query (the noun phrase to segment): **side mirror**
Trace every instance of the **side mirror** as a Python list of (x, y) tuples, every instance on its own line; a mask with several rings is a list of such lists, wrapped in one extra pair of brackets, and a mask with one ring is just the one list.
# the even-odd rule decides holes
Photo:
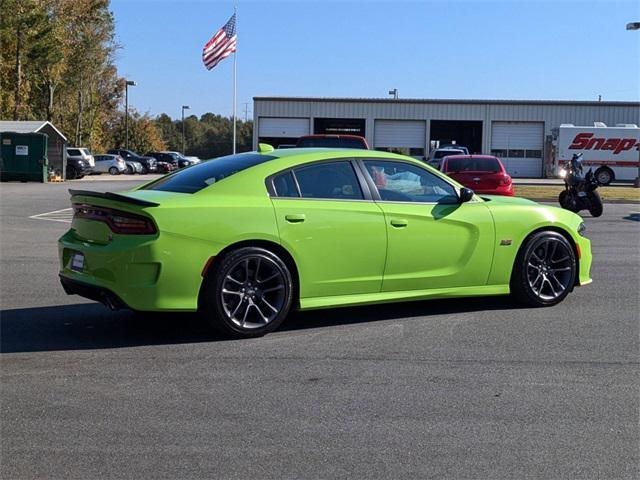
[(474, 192), (474, 191), (468, 188), (464, 187), (460, 189), (459, 199), (461, 204), (469, 201), (473, 198)]

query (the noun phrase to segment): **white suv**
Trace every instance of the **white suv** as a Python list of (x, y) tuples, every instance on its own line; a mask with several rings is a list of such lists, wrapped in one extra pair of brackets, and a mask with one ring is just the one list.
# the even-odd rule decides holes
[(457, 155), (468, 154), (468, 150), (464, 147), (455, 147), (449, 146), (447, 147), (434, 149), (431, 153), (427, 162), (428, 164), (437, 169), (440, 169), (441, 164), (444, 157), (451, 155)]
[(95, 166), (95, 160), (93, 156), (88, 148), (66, 148), (67, 157), (71, 157), (75, 159), (82, 160), (88, 163), (93, 169)]

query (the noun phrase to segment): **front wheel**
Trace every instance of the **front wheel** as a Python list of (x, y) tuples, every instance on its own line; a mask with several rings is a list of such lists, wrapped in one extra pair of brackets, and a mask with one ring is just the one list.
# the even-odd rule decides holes
[(66, 172), (66, 178), (71, 180), (79, 178), (78, 177), (78, 172), (76, 168), (72, 166), (68, 166)]
[(293, 298), (293, 280), (289, 268), (275, 253), (262, 248), (244, 247), (224, 255), (213, 272), (206, 277), (201, 298), (202, 310), (207, 321), (222, 334), (245, 338), (261, 336), (274, 330), (283, 322), (291, 309)]
[(589, 195), (590, 206), (589, 210), (590, 214), (594, 217), (598, 217), (602, 215), (603, 211), (603, 204), (600, 196), (598, 192), (594, 190), (594, 191), (590, 192)]
[(118, 175), (120, 173), (118, 169), (119, 168), (114, 167), (110, 167), (112, 168), (109, 168), (109, 173), (112, 175)]
[(560, 302), (566, 297), (573, 287), (577, 273), (577, 264), (574, 251), (568, 240), (562, 235), (553, 231), (542, 231), (531, 236), (521, 248), (517, 256), (512, 273), (510, 285), (512, 296), (521, 303), (533, 307), (551, 306)]
[(576, 213), (580, 210), (577, 205), (575, 199), (572, 194), (570, 194), (568, 190), (563, 190), (559, 195), (558, 201), (562, 208), (569, 210)]

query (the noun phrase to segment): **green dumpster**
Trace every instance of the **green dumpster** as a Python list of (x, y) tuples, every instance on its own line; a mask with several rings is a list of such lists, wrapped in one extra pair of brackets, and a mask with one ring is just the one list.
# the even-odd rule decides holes
[(0, 135), (0, 181), (22, 181), (47, 182), (48, 162), (47, 153), (48, 135), (40, 133), (26, 133), (2, 132)]

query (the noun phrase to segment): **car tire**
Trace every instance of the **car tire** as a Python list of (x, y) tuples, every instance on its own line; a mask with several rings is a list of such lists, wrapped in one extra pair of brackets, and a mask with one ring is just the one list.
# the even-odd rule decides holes
[(516, 258), (511, 276), (510, 287), (511, 294), (518, 303), (533, 307), (542, 307), (555, 305), (561, 302), (573, 288), (577, 273), (577, 263), (574, 249), (567, 239), (559, 233), (554, 231), (540, 231), (527, 238), (521, 247)]
[(149, 171), (147, 167), (146, 166), (142, 166), (141, 174), (145, 174), (149, 173)]
[(110, 167), (109, 169), (109, 173), (112, 175), (118, 175), (120, 173), (118, 169), (119, 168), (114, 167)]
[(596, 179), (601, 185), (605, 186), (610, 184), (615, 178), (615, 174), (610, 168), (606, 167), (601, 167), (596, 170), (594, 175)]
[(76, 168), (72, 166), (68, 166), (66, 170), (66, 178), (70, 180), (73, 180), (78, 178), (78, 173)]
[(135, 173), (133, 168), (129, 165), (127, 165), (126, 169), (126, 173), (130, 175), (134, 174)]
[(239, 338), (249, 338), (262, 336), (278, 328), (286, 318), (292, 306), (294, 288), (292, 275), (287, 265), (279, 256), (264, 248), (244, 247), (225, 254), (217, 263), (204, 280), (201, 298), (201, 309), (206, 321), (216, 330), (224, 335)]

